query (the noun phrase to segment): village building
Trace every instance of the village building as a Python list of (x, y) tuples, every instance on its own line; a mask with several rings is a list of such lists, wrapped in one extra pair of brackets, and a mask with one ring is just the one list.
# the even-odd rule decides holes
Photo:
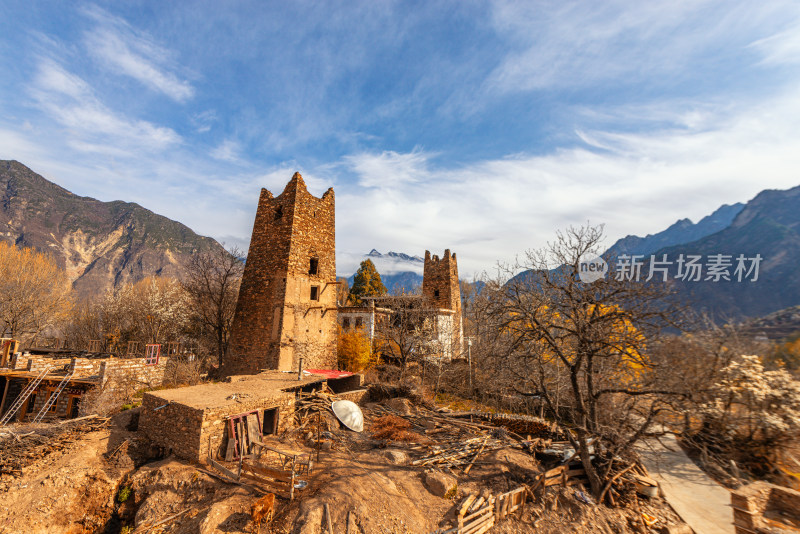
[[(161, 448), (187, 460), (230, 459), (242, 455), (249, 445), (293, 426), (295, 403), (302, 393), (328, 388), (343, 397), (357, 402), (364, 397), (361, 375), (337, 371), (337, 346), (339, 327), (363, 329), (372, 339), (378, 326), (391, 321), (401, 313), (413, 313), (432, 328), (432, 340), (446, 357), (459, 356), (462, 350), (461, 304), (455, 253), (446, 250), (442, 259), (426, 251), (422, 296), (366, 299), (366, 307), (338, 307), (335, 255), (335, 202), (332, 188), (319, 198), (310, 195), (300, 174), (296, 173), (277, 198), (264, 188), (260, 195), (248, 255), (233, 321), (229, 349), (219, 368), (223, 381), (175, 389), (144, 392), (139, 422), (140, 431)], [(141, 389), (162, 384), (168, 359), (147, 345), (144, 358), (117, 358), (107, 354), (83, 354), (67, 357), (64, 349), (36, 355), (9, 352), (0, 371), (0, 387), (3, 393), (0, 411), (5, 421), (77, 416), (82, 396), (93, 388), (116, 388), (134, 383)], [(129, 344), (127, 353), (139, 353), (141, 346)], [(168, 347), (167, 355), (178, 350)]]
[[(422, 291), (422, 295), (412, 295), (363, 297), (364, 306), (339, 306), (339, 327), (345, 332), (358, 330), (372, 342), (377, 338), (376, 326), (381, 324), (396, 328), (417, 328), (423, 330), (427, 337), (431, 355), (449, 360), (463, 356), (464, 346), (460, 288), (458, 275), (456, 254), (447, 249), (441, 258), (425, 250)], [(400, 320), (403, 315), (413, 317), (409, 320)]]
[(300, 174), (296, 172), (281, 194), (275, 198), (266, 188), (261, 191), (250, 245), (234, 318), (229, 349), (219, 370), (226, 381), (144, 393), (139, 428), (151, 441), (182, 458), (199, 461), (210, 455), (214, 460), (237, 458), (253, 442), (259, 442), (266, 436), (280, 432), (293, 425), (295, 400), (300, 393), (321, 389), (326, 386), (352, 400), (358, 401), (363, 397), (362, 376), (337, 371), (337, 327), (334, 194), (331, 188), (318, 199), (308, 192)]
[(140, 358), (119, 358), (106, 353), (90, 353), (83, 351), (32, 349), (26, 353), (17, 352), (4, 356), (0, 368), (0, 425), (12, 422), (39, 421), (57, 418), (77, 418), (85, 394), (98, 387), (110, 395), (118, 389), (134, 390), (161, 385), (170, 359), (156, 352)]
[(221, 366), (222, 376), (256, 374), (264, 370), (289, 371), (298, 368), (301, 358), (307, 368), (332, 369), (336, 367), (337, 324), (335, 242), (335, 202), (333, 189), (328, 189), (319, 199), (310, 194), (300, 174), (296, 172), (281, 194), (275, 198), (266, 188), (261, 191), (249, 249), (233, 323), (228, 353)]

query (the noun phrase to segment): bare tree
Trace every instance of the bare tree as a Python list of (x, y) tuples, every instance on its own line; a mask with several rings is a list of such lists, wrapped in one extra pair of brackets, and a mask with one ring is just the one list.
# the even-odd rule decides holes
[(204, 333), (211, 338), (220, 365), (226, 353), (244, 266), (240, 258), (244, 254), (238, 248), (233, 247), (227, 250), (221, 249), (197, 254), (193, 256), (188, 266), (184, 286), (187, 291), (195, 313)]
[[(603, 228), (587, 225), (558, 233), (556, 241), (543, 249), (526, 253), (525, 260), (507, 269), (508, 276), (525, 268), (524, 274), (485, 285), (481, 292), (487, 292), (487, 317), (490, 323), (482, 335), (495, 351), (496, 377), (514, 385), (518, 393), (540, 397), (550, 414), (578, 452), (595, 495), (599, 495), (616, 459), (627, 456), (636, 442), (652, 432), (655, 419), (667, 406), (663, 401), (677, 392), (659, 389), (656, 364), (648, 357), (647, 346), (659, 338), (664, 327), (674, 324), (680, 310), (670, 299), (667, 285), (617, 279), (612, 275), (588, 284), (581, 282), (578, 275), (581, 263), (599, 255)], [(594, 464), (590, 458), (594, 455), (599, 459)]]
[(424, 358), (436, 355), (441, 349), (436, 333), (435, 324), (435, 316), (430, 304), (427, 300), (414, 296), (390, 296), (381, 298), (381, 305), (388, 314), (385, 320), (378, 322), (375, 326), (375, 334), (377, 347), (384, 361), (393, 361), (401, 366), (401, 380), (404, 375), (409, 363), (413, 361), (420, 361)]

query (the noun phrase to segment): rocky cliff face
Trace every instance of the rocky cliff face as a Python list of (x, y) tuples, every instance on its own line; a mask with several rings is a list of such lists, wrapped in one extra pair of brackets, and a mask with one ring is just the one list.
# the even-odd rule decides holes
[(95, 295), (107, 289), (152, 275), (179, 276), (192, 253), (218, 248), (222, 246), (211, 238), (199, 236), (186, 226), (154, 213), (136, 204), (119, 201), (104, 202), (88, 197), (80, 197), (49, 181), (17, 161), (0, 161), (0, 237), (21, 246), (31, 247), (51, 253), (66, 270), (78, 295), (85, 297)]

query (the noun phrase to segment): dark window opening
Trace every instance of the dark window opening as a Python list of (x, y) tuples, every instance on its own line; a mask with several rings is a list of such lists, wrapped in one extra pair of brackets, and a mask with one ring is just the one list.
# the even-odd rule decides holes
[(319, 261), (318, 258), (311, 258), (310, 261), (309, 271), (309, 275), (317, 275), (318, 273), (318, 265)]
[(434, 291), (434, 297), (438, 298), (440, 296), (440, 292), (438, 289)]
[(263, 415), (262, 435), (270, 435), (277, 434), (278, 430), (279, 416), (279, 408), (273, 408), (264, 410)]
[(318, 301), (319, 299), (319, 286), (311, 286), (310, 300), (314, 301)]
[(355, 323), (355, 327), (357, 328), (361, 328), (363, 325), (363, 319), (359, 317), (360, 318), (356, 318)]
[(275, 214), (274, 216), (275, 220), (281, 219), (283, 215), (283, 211), (282, 206), (277, 206), (276, 211), (275, 209)]
[(344, 318), (342, 322), (342, 326), (344, 330), (348, 330), (350, 326), (350, 318)]
[(37, 394), (35, 393), (29, 397), (28, 404), (26, 408), (26, 413), (28, 413), (33, 412), (35, 407)]
[(71, 405), (69, 408), (69, 418), (76, 418), (79, 413), (81, 397), (71, 397)]

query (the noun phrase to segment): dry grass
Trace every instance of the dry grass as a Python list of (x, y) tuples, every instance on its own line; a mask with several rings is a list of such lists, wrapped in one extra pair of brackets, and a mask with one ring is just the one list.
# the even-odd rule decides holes
[(410, 422), (402, 418), (392, 415), (387, 415), (374, 419), (372, 427), (373, 431), (372, 438), (380, 440), (417, 442), (423, 439), (420, 434), (410, 431), (412, 426)]

